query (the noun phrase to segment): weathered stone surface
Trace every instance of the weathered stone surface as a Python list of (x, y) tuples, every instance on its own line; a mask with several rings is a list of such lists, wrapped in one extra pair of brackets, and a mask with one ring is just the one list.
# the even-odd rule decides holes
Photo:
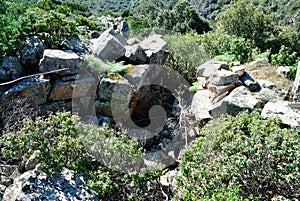
[(277, 117), (281, 119), (283, 123), (287, 125), (299, 127), (300, 125), (300, 105), (296, 103), (292, 103), (287, 101), (269, 101), (265, 106), (262, 111), (262, 116), (265, 118), (273, 118)]
[(105, 78), (100, 81), (100, 82), (97, 93), (100, 101), (109, 101), (113, 98), (117, 100), (129, 100), (133, 93), (131, 85), (128, 81), (124, 79), (120, 80), (113, 80), (109, 78)]
[(43, 56), (43, 53), (45, 48), (43, 44), (36, 35), (35, 37), (30, 38), (26, 43), (20, 50), (20, 60), (22, 64), (26, 67), (27, 66), (31, 67), (32, 66), (38, 65)]
[(128, 45), (132, 45), (139, 44), (141, 41), (139, 39), (135, 38), (131, 38), (127, 40)]
[(256, 80), (259, 85), (263, 88), (274, 89), (275, 88), (275, 84), (273, 82), (266, 80), (258, 79)]
[(163, 65), (164, 64), (166, 60), (168, 55), (168, 51), (166, 50), (167, 46), (167, 45), (166, 41), (162, 38), (162, 35), (155, 34), (151, 36), (140, 42), (139, 45), (145, 52), (147, 56), (149, 58), (149, 62), (150, 64), (154, 64)]
[(249, 73), (245, 72), (242, 76), (241, 78), (240, 76), (240, 81), (252, 92), (256, 92), (260, 90), (261, 88), (260, 86), (253, 78)]
[(45, 103), (47, 101), (47, 97), (50, 92), (51, 87), (50, 80), (47, 78), (42, 77), (44, 76), (34, 76), (27, 78), (17, 84), (2, 94), (1, 98), (0, 99), (2, 103), (3, 104), (7, 104), (8, 106), (10, 102), (14, 99), (18, 97), (21, 98), (26, 99), (26, 102), (31, 103), (29, 104), (37, 105)]
[[(50, 112), (63, 111), (70, 111), (72, 108), (72, 102), (70, 101), (54, 101), (56, 102), (51, 102), (40, 106), (39, 108), (41, 112), (41, 113), (46, 114)], [(76, 112), (78, 112), (77, 110)]]
[(124, 46), (128, 45), (127, 44), (126, 41), (120, 34), (116, 32), (112, 29), (108, 29), (107, 31), (103, 32), (100, 36), (95, 42), (92, 49), (93, 54), (102, 60), (115, 61), (126, 55), (125, 54), (126, 50)]
[(97, 115), (107, 116), (108, 117), (112, 117), (111, 104), (111, 103), (107, 101), (108, 102), (100, 102), (98, 99), (95, 103), (95, 110)]
[(257, 93), (256, 97), (261, 103), (261, 105), (263, 105), (270, 101), (276, 101), (280, 100), (280, 98), (279, 94), (278, 94), (274, 91), (268, 88), (263, 88)]
[(294, 94), (293, 97), (294, 100), (298, 102), (300, 101), (300, 61), (298, 64), (298, 68), (296, 73), (296, 77), (294, 81), (292, 89), (292, 93)]
[(24, 71), (22, 67), (18, 58), (16, 57), (7, 57), (2, 60), (2, 61), (0, 60), (1, 65), (0, 66), (0, 82), (4, 82), (9, 81), (16, 79), (20, 77), (24, 74)]
[(153, 80), (159, 75), (160, 71), (157, 70), (156, 66), (146, 65), (138, 65), (134, 67), (128, 72), (128, 73), (124, 75), (124, 78), (128, 80), (129, 83), (136, 87), (139, 87), (139, 85), (143, 85), (149, 83)]
[(209, 82), (214, 85), (218, 86), (222, 86), (227, 85), (238, 82), (238, 74), (222, 69), (217, 71), (216, 72), (216, 73), (211, 75), (209, 79)]
[(200, 126), (202, 123), (206, 123), (208, 120), (212, 119), (212, 117), (209, 113), (209, 112), (212, 107), (211, 99), (212, 97), (212, 93), (208, 90), (200, 90), (196, 92), (193, 98), (193, 100), (191, 106), (191, 110), (192, 112), (195, 116), (197, 122)]
[(236, 87), (236, 82), (233, 82), (233, 83), (226, 85), (222, 86), (218, 86), (211, 84), (211, 83), (207, 85), (207, 89), (208, 89), (216, 95), (220, 95), (232, 90)]
[(223, 62), (215, 60), (210, 60), (206, 62), (198, 67), (197, 72), (197, 77), (204, 77), (208, 78), (212, 76), (214, 74), (216, 74), (217, 70), (226, 69), (224, 70), (229, 70), (229, 66), (227, 62)]
[(125, 46), (126, 50), (125, 57), (128, 59), (129, 63), (134, 64), (142, 64), (149, 63), (149, 59), (146, 54), (144, 50), (139, 46), (141, 45), (135, 44), (137, 45), (129, 46)]
[(211, 116), (215, 118), (220, 116), (223, 114), (236, 115), (240, 112), (244, 110), (249, 110), (251, 111), (255, 109), (260, 107), (260, 104), (258, 100), (250, 94), (250, 92), (243, 86), (242, 86), (235, 89), (227, 96), (219, 102), (213, 105), (213, 107), (210, 111)]
[(233, 66), (232, 68), (232, 72), (233, 72), (239, 75), (240, 76), (242, 76), (246, 71), (246, 70), (245, 66)]
[(89, 200), (94, 201), (98, 200), (97, 196), (93, 191), (89, 190), (84, 181), (82, 175), (74, 174), (74, 172), (63, 168), (63, 171), (54, 173), (50, 175), (43, 173), (34, 170), (26, 172), (13, 181), (15, 182), (6, 189), (3, 197), (3, 201), (22, 200), (22, 201), (33, 200), (75, 200), (73, 201), (82, 200)]
[(88, 91), (95, 81), (96, 80), (92, 77), (85, 77), (83, 78), (77, 79), (74, 81), (63, 81), (57, 80), (53, 86), (53, 88), (50, 95), (50, 99), (56, 101), (64, 100), (81, 97), (86, 96)]
[(47, 49), (44, 51), (44, 55), (39, 65), (39, 71), (42, 72), (47, 72), (55, 70), (67, 68), (68, 69), (70, 69), (63, 74), (72, 74), (77, 73), (81, 65), (81, 59), (78, 55), (73, 52), (68, 52), (60, 50), (52, 49)]
[(262, 59), (258, 59), (254, 61), (253, 60), (250, 64), (249, 62), (249, 66), (257, 67), (267, 65), (269, 64), (269, 62), (267, 58), (260, 58)]
[(64, 42), (63, 45), (65, 48), (74, 52), (75, 52), (80, 55), (84, 55), (88, 53), (89, 52), (89, 48), (90, 42), (86, 39), (80, 36), (78, 36)]

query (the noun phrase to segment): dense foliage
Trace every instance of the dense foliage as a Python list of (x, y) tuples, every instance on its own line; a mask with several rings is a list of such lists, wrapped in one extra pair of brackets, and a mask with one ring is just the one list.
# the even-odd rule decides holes
[(28, 37), (35, 35), (39, 35), (44, 42), (49, 47), (59, 47), (63, 41), (71, 37), (77, 36), (80, 34), (84, 35), (85, 33), (79, 29), (79, 26), (86, 26), (92, 30), (103, 30), (104, 25), (98, 23), (93, 21), (87, 17), (87, 5), (74, 2), (66, 2), (61, 4), (57, 4), (50, 0), (46, 0), (44, 1), (40, 1), (34, 4), (26, 4), (17, 2), (5, 1), (0, 1), (0, 30), (1, 34), (0, 39), (0, 55), (8, 55), (15, 54), (24, 43)]
[[(85, 179), (89, 187), (93, 189), (105, 200), (109, 200), (113, 199), (120, 200), (142, 200), (147, 198), (147, 194), (153, 195), (158, 200), (162, 200), (164, 195), (161, 192), (163, 188), (159, 182), (159, 178), (161, 174), (161, 170), (153, 167), (150, 172), (147, 168), (140, 172), (125, 173), (119, 169), (110, 169), (104, 164), (102, 160), (94, 155), (89, 148), (88, 143), (105, 143), (105, 148), (100, 150), (102, 154), (111, 154), (113, 151), (118, 152), (122, 150), (141, 157), (141, 151), (136, 140), (128, 138), (124, 133), (118, 132), (106, 126), (100, 128), (94, 125), (81, 123), (78, 117), (70, 114), (69, 112), (60, 112), (56, 114), (51, 114), (47, 117), (38, 117), (34, 120), (30, 118), (25, 118), (21, 127), (17, 132), (12, 132), (4, 133), (0, 140), (1, 156), (2, 160), (14, 160), (19, 161), (30, 156), (35, 152), (39, 163), (42, 170), (49, 173), (62, 170), (62, 168), (67, 168), (76, 172), (85, 174)], [(119, 157), (120, 162), (127, 163), (122, 157)]]
[(201, 136), (194, 141), (192, 146), (186, 151), (180, 165), (180, 169), (183, 175), (178, 177), (177, 188), (177, 200), (270, 200), (280, 196), (290, 199), (299, 199), (300, 179), (299, 166), (300, 168), (299, 152), (300, 133), (298, 129), (294, 128), (290, 129), (282, 128), (279, 120), (275, 119), (263, 119), (260, 115), (260, 111), (255, 111), (250, 114), (246, 113), (242, 113), (235, 117), (230, 116), (210, 121), (200, 132)]

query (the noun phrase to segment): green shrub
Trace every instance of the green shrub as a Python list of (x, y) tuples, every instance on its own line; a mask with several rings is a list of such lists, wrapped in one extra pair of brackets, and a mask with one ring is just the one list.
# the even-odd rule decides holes
[(214, 59), (221, 61), (231, 62), (235, 61), (236, 58), (235, 55), (230, 54), (226, 53), (227, 54), (219, 55), (215, 56)]
[(215, 30), (217, 31), (202, 34), (199, 39), (201, 44), (204, 48), (207, 53), (212, 57), (214, 57), (220, 55), (233, 55), (235, 58), (231, 60), (238, 60), (243, 63), (244, 63), (252, 59), (252, 48), (250, 42), (243, 38), (230, 35), (226, 34), (219, 30)]
[(128, 66), (123, 64), (123, 62), (106, 62), (98, 58), (93, 55), (86, 55), (84, 59), (84, 62), (86, 62), (86, 65), (93, 71), (100, 74), (107, 73), (118, 73), (126, 71), (126, 70), (128, 67)]
[(17, 133), (9, 133), (4, 135), (1, 139), (1, 143), (4, 148), (2, 149), (2, 153), (5, 158), (20, 158), (24, 157), (28, 158), (34, 151), (39, 150), (40, 152), (38, 159), (41, 164), (41, 168), (48, 172), (60, 170), (64, 167), (80, 172), (84, 170), (89, 166), (88, 159), (86, 155), (86, 151), (81, 141), (79, 140), (76, 125), (78, 121), (77, 117), (73, 116), (69, 113), (58, 113), (55, 115), (51, 114), (46, 118), (37, 118), (36, 120), (28, 119), (24, 119), (23, 126)]
[[(96, 191), (101, 199), (111, 198), (111, 200), (139, 200), (151, 195), (157, 200), (165, 199), (162, 190), (168, 190), (159, 183), (159, 179), (161, 175), (161, 167), (157, 166), (146, 168), (139, 172), (133, 171), (130, 173), (125, 173), (126, 169), (109, 168), (110, 163), (118, 163), (120, 167), (132, 165), (140, 165), (134, 160), (130, 161), (118, 153), (123, 153), (122, 150), (128, 154), (132, 155), (134, 159), (142, 156), (142, 151), (139, 147), (137, 140), (129, 138), (125, 133), (117, 132), (107, 126), (101, 127), (91, 124), (86, 124), (79, 122), (78, 116), (71, 115), (69, 112), (59, 112), (43, 118), (38, 117), (34, 120), (27, 118), (24, 119), (22, 128), (15, 133), (4, 133), (0, 139), (1, 155), (3, 159), (21, 159), (30, 157), (34, 151), (40, 150), (37, 156), (38, 161), (41, 165), (42, 170), (48, 173), (59, 171), (64, 167), (79, 173), (84, 173), (84, 178), (89, 188)], [(95, 149), (90, 149), (91, 144)]]
[(282, 45), (278, 53), (276, 54), (271, 55), (271, 63), (274, 64), (282, 65), (287, 66), (291, 66), (295, 64), (297, 60), (297, 53), (295, 52), (291, 52), (289, 48), (283, 45)]
[(17, 49), (21, 47), (23, 45), (26, 38), (30, 29), (31, 25), (24, 14), (26, 9), (26, 6), (20, 3), (16, 3), (8, 1), (1, 1), (0, 4), (1, 9), (0, 16), (0, 56), (4, 54), (10, 55), (11, 54), (15, 54), (16, 50)]
[(168, 35), (164, 36), (164, 38), (168, 44), (169, 55), (167, 60), (165, 66), (178, 72), (186, 78), (191, 84), (195, 79), (195, 74), (198, 66), (203, 63), (209, 58), (204, 49), (200, 43), (199, 39), (199, 35), (190, 33), (182, 35), (180, 34)]
[(234, 200), (269, 200), (279, 196), (283, 196), (289, 199), (298, 199), (300, 191), (300, 155), (299, 147), (300, 139), (300, 130), (293, 128), (289, 129), (281, 128), (281, 124), (279, 120), (275, 119), (263, 119), (260, 115), (260, 111), (255, 111), (249, 114), (245, 112), (240, 114), (235, 117), (228, 116), (210, 121), (200, 132), (201, 136), (197, 138), (189, 149), (185, 152), (179, 167), (182, 175), (177, 177), (176, 192), (178, 200), (215, 200), (224, 199), (224, 195), (229, 195), (233, 196)]

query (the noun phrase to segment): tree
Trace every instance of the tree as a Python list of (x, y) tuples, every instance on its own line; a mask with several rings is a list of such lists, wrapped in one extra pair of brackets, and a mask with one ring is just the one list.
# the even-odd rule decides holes
[(266, 51), (264, 50), (271, 49), (271, 54), (277, 53), (280, 49), (281, 45), (284, 45), (293, 49), (295, 48), (295, 41), (297, 41), (297, 34), (295, 30), (291, 29), (289, 25), (279, 24), (279, 17), (275, 14), (270, 12), (261, 6), (254, 6), (254, 4), (249, 3), (245, 0), (238, 0), (226, 6), (224, 11), (217, 16), (217, 28), (228, 34), (243, 38), (248, 39), (252, 41), (254, 47), (258, 47), (262, 51)]
[(188, 1), (184, 0), (177, 3), (172, 10), (164, 10), (160, 12), (159, 13), (156, 19), (156, 26), (167, 29), (175, 31), (183, 34), (187, 32), (194, 31), (200, 34), (201, 34), (210, 30), (210, 27), (208, 21), (198, 15), (195, 9), (190, 5)]

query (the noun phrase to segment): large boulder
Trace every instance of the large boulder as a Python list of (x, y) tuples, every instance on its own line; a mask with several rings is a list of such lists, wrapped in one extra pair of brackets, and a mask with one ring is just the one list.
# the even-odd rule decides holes
[(46, 49), (44, 52), (43, 58), (40, 63), (39, 66), (39, 71), (42, 72), (48, 72), (61, 69), (68, 69), (61, 74), (72, 74), (77, 73), (81, 65), (82, 60), (78, 55), (73, 52), (69, 52), (55, 49)]
[(227, 70), (221, 69), (222, 70), (217, 70), (214, 74), (213, 73), (209, 79), (209, 82), (214, 85), (219, 86), (225, 86), (233, 83), (237, 83), (239, 78), (238, 74), (235, 73)]
[(216, 60), (210, 60), (200, 65), (197, 69), (197, 77), (203, 77), (208, 78), (212, 76), (214, 73), (215, 75), (217, 71), (222, 69), (229, 70), (229, 66), (227, 62), (224, 62)]
[(145, 52), (148, 58), (149, 58), (149, 62), (150, 64), (154, 64), (163, 65), (165, 62), (167, 58), (168, 54), (167, 47), (167, 43), (162, 37), (162, 35), (155, 34), (151, 36), (140, 42), (139, 45)]
[(66, 81), (56, 80), (56, 81), (53, 86), (50, 95), (50, 99), (54, 101), (66, 100), (74, 98), (82, 97), (86, 96), (89, 90), (95, 81), (96, 80), (92, 77), (86, 77), (78, 79), (74, 81)]
[(9, 105), (11, 101), (15, 99), (16, 98), (26, 99), (26, 103), (27, 102), (33, 105), (39, 105), (45, 103), (50, 92), (51, 87), (50, 80), (50, 79), (45, 77), (43, 75), (39, 76), (33, 76), (29, 77), (18, 83), (8, 90), (3, 93), (0, 98), (1, 105), (2, 104)]
[(86, 39), (80, 36), (72, 38), (71, 39), (64, 42), (63, 45), (66, 49), (70, 50), (78, 54), (79, 55), (84, 55), (88, 53), (89, 51), (89, 47), (90, 43), (89, 40)]
[(86, 200), (95, 201), (99, 200), (96, 195), (93, 191), (89, 190), (83, 179), (83, 175), (75, 174), (74, 172), (67, 169), (63, 169), (63, 171), (54, 173), (50, 175), (34, 170), (23, 173), (22, 175), (15, 179), (13, 184), (6, 189), (3, 197), (3, 201), (16, 201), (39, 200), (75, 200), (73, 201), (82, 200)]
[(257, 67), (264, 66), (269, 64), (269, 62), (267, 58), (262, 58), (258, 59), (249, 63), (248, 65), (253, 67)]
[(136, 44), (137, 45), (127, 46), (126, 47), (126, 51), (125, 56), (127, 59), (129, 63), (137, 65), (138, 64), (144, 64), (149, 63), (149, 58), (148, 58), (146, 53), (145, 52), (141, 47), (140, 45)]
[(99, 115), (107, 116), (112, 117), (111, 114), (112, 116), (111, 110), (113, 109), (120, 112), (120, 115), (122, 112), (126, 113), (129, 109), (129, 105), (133, 92), (132, 86), (131, 85), (127, 80), (123, 79), (117, 80), (113, 80), (109, 78), (104, 78), (100, 81), (97, 92), (98, 101), (96, 101), (96, 114)]
[(267, 102), (272, 101), (276, 101), (280, 100), (280, 98), (279, 94), (278, 94), (274, 91), (268, 88), (263, 88), (256, 94), (256, 98), (261, 102), (261, 105), (265, 105)]
[(210, 111), (211, 116), (215, 118), (219, 117), (223, 114), (236, 115), (240, 112), (244, 110), (248, 110), (251, 111), (255, 109), (260, 107), (260, 102), (254, 97), (251, 94), (247, 89), (247, 88), (243, 86), (235, 88), (228, 96), (227, 96), (217, 103), (213, 105), (212, 109)]
[(211, 99), (212, 97), (212, 93), (208, 90), (202, 89), (204, 90), (198, 90), (194, 96), (193, 99), (191, 106), (191, 110), (195, 117), (198, 124), (199, 125), (201, 125), (205, 123), (209, 120), (213, 118), (212, 117), (209, 113), (212, 107)]
[(300, 127), (300, 108), (299, 104), (286, 101), (269, 101), (265, 106), (262, 111), (262, 116), (265, 118), (280, 118), (282, 122), (283, 123), (287, 125), (292, 126)]
[(22, 67), (18, 58), (16, 57), (6, 57), (1, 61), (0, 70), (0, 82), (5, 82), (10, 81), (16, 79), (20, 77), (24, 74), (24, 71)]
[(95, 56), (103, 60), (111, 61), (115, 61), (121, 58), (126, 55), (125, 54), (126, 50), (124, 46), (128, 45), (127, 44), (126, 40), (118, 33), (112, 29), (107, 30), (101, 34), (99, 38), (95, 40), (92, 49), (92, 51)]
[[(35, 36), (26, 41), (26, 43), (20, 50), (20, 59), (22, 64), (26, 67), (34, 67), (38, 65), (43, 56), (44, 49), (45, 49), (44, 45), (39, 39), (37, 36)], [(29, 68), (28, 70), (30, 70)]]

